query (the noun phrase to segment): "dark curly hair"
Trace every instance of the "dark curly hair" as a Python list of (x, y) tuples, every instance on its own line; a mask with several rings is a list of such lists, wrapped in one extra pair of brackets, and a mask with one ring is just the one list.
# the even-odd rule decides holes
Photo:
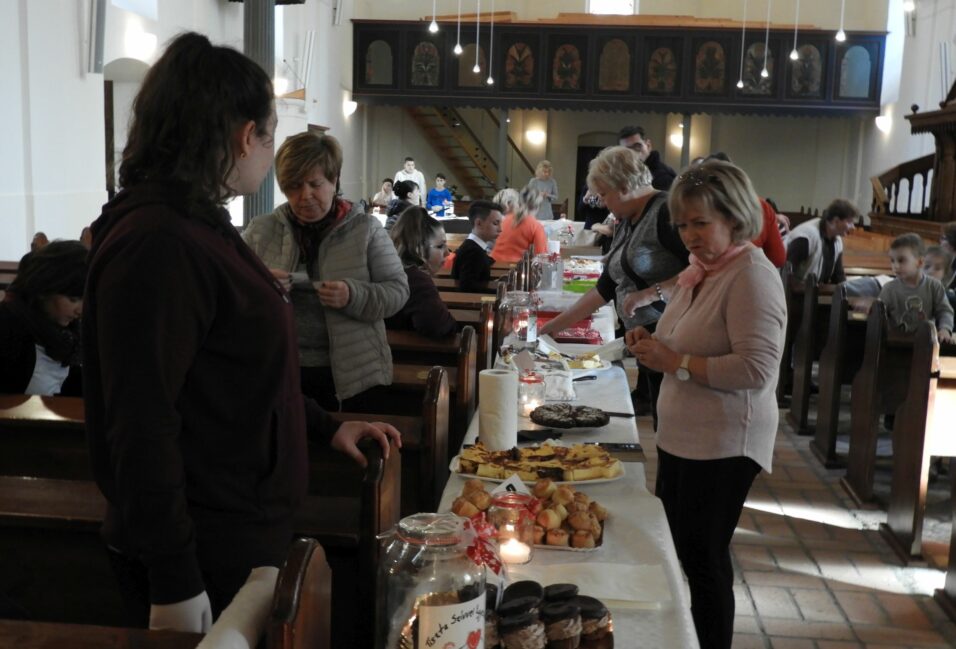
[(9, 287), (9, 291), (28, 306), (35, 309), (41, 308), (43, 300), (54, 295), (65, 295), (69, 297), (82, 297), (87, 273), (87, 258), (89, 251), (80, 241), (66, 240), (52, 242), (41, 249), (27, 254), (21, 261), (17, 275)]
[(133, 103), (130, 129), (119, 173), (120, 186), (129, 187), (151, 180), (178, 181), (184, 185), (187, 204), (201, 209), (218, 206), (236, 193), (227, 187), (235, 162), (231, 139), (237, 127), (251, 120), (255, 123), (256, 135), (266, 137), (273, 110), (273, 87), (270, 79), (260, 66), (234, 49), (212, 45), (205, 36), (190, 31), (176, 37), (149, 71)]

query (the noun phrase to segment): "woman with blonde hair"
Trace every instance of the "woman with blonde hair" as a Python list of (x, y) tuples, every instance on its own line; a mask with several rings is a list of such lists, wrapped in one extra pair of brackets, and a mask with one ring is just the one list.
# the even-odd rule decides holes
[(406, 209), (397, 220), (390, 234), (407, 276), (409, 288), (409, 298), (399, 312), (385, 320), (387, 329), (410, 330), (432, 337), (441, 337), (453, 334), (457, 329), (457, 323), (440, 296), (432, 277), (438, 273), (449, 253), (444, 229), (440, 222), (430, 216), (425, 208), (413, 206)]
[(761, 468), (770, 471), (779, 413), (775, 396), (787, 314), (781, 277), (763, 252), (750, 242), (764, 226), (761, 205), (746, 174), (730, 163), (715, 160), (702, 163), (677, 177), (669, 201), (671, 218), (690, 254), (690, 266), (680, 274), (654, 334), (642, 326), (626, 332), (627, 346), (642, 364), (664, 374), (659, 401), (657, 493), (663, 504), (678, 555), (690, 586), (693, 618), (702, 649), (731, 649), (734, 614), (733, 571), (729, 546), (749, 489)]
[(496, 262), (513, 263), (519, 261), (525, 252), (533, 245), (535, 254), (547, 253), (547, 236), (543, 226), (535, 217), (542, 204), (541, 196), (526, 186), (520, 193), (510, 188), (500, 190), (493, 200), (504, 208), (506, 216), (502, 223), (501, 233), (498, 237), (494, 247), (490, 254)]
[(536, 211), (535, 216), (538, 220), (549, 221), (554, 219), (551, 203), (558, 199), (558, 189), (555, 181), (553, 177), (553, 167), (549, 160), (543, 160), (536, 165), (535, 176), (531, 178), (526, 188), (530, 189), (540, 196), (541, 203), (540, 208)]
[[(368, 411), (377, 394), (392, 383), (391, 351), (386, 340), (384, 319), (398, 312), (408, 297), (407, 280), (395, 248), (376, 218), (339, 195), (339, 180), (343, 162), (342, 149), (336, 138), (305, 132), (288, 137), (276, 153), (276, 175), (280, 188), (288, 200), (273, 212), (256, 217), (241, 236), (289, 290), (296, 318), (303, 392), (330, 410)], [(302, 280), (292, 283), (292, 273), (301, 274)]]

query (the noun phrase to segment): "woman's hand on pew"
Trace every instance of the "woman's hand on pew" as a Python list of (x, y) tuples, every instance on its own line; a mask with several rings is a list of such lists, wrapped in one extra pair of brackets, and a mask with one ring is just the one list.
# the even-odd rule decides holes
[(197, 633), (207, 633), (212, 625), (211, 605), (208, 594), (204, 591), (189, 599), (174, 603), (161, 605), (157, 604), (151, 605), (150, 610), (149, 629), (154, 630), (166, 630)]
[(401, 433), (395, 428), (389, 424), (381, 422), (348, 421), (341, 424), (332, 439), (331, 447), (353, 458), (360, 466), (365, 467), (367, 463), (365, 456), (357, 447), (357, 443), (363, 438), (373, 438), (382, 446), (384, 457), (388, 459), (390, 447), (390, 441), (394, 443), (397, 448), (401, 448)]

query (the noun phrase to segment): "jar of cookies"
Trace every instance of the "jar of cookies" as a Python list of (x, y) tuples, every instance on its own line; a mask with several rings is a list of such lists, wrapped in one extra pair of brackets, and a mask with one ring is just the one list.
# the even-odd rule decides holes
[(524, 564), (531, 561), (533, 554), (535, 520), (533, 510), (536, 499), (531, 495), (508, 491), (496, 494), (488, 511), (489, 520), (497, 530), (500, 557), (505, 564)]
[(454, 514), (420, 513), (402, 519), (386, 545), (379, 567), (378, 610), (383, 613), (376, 634), (376, 647), (391, 649), (424, 649), (437, 646), (472, 646), (484, 633), (486, 600), (484, 567), (477, 565), (468, 555), (464, 519)]
[(531, 412), (545, 403), (546, 389), (546, 384), (542, 375), (534, 371), (524, 371), (519, 375), (518, 382), (518, 409), (520, 414), (524, 416), (530, 416)]

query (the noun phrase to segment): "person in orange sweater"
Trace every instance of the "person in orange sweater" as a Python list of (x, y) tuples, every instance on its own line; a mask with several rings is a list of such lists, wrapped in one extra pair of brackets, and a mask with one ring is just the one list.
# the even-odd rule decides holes
[(493, 200), (504, 207), (506, 216), (502, 224), (501, 232), (491, 253), (495, 261), (509, 263), (520, 261), (525, 251), (533, 244), (535, 253), (547, 253), (547, 236), (541, 223), (535, 216), (542, 202), (542, 197), (537, 193), (527, 188), (521, 190), (520, 194), (514, 189), (509, 188), (500, 191)]

